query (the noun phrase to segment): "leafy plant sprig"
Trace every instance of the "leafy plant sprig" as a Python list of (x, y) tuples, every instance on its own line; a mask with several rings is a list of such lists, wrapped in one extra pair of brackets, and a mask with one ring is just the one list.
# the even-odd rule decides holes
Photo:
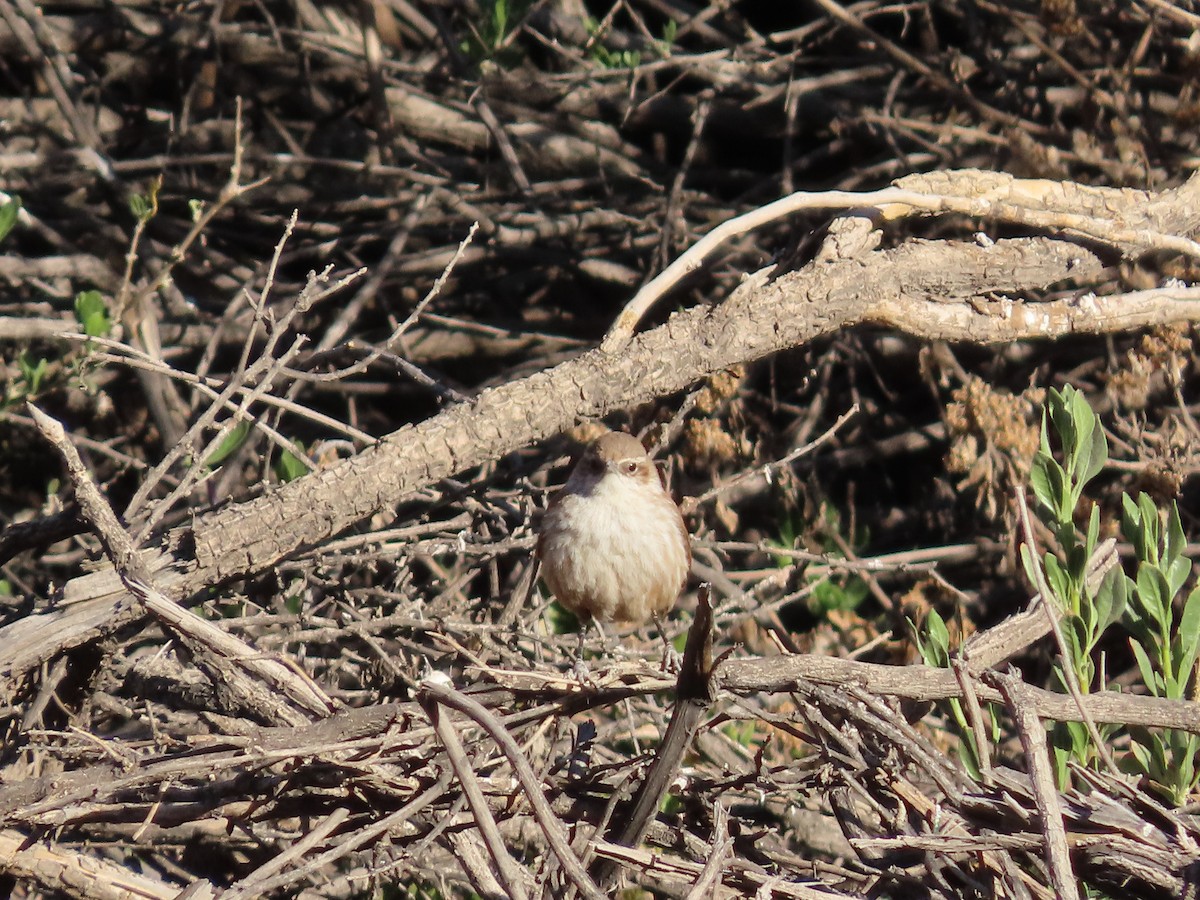
[(590, 58), (604, 68), (609, 69), (636, 68), (641, 62), (641, 52), (631, 49), (610, 49), (602, 43), (602, 36), (601, 32), (604, 26), (595, 19), (589, 17), (583, 22), (590, 37), (588, 51)]
[[(1054, 535), (1059, 552), (1046, 551), (1039, 560), (1025, 543), (1020, 548), (1022, 563), (1032, 585), (1044, 584), (1050, 596), (1045, 599), (1060, 610), (1064, 651), (1063, 665), (1071, 670), (1056, 669), (1057, 679), (1065, 689), (1073, 678), (1082, 692), (1106, 689), (1102, 671), (1098, 679), (1093, 653), (1106, 629), (1120, 618), (1127, 603), (1127, 579), (1117, 561), (1114, 540), (1100, 541), (1100, 509), (1093, 504), (1082, 536), (1076, 527), (1075, 516), (1084, 499), (1084, 489), (1103, 468), (1108, 458), (1107, 442), (1098, 418), (1079, 391), (1067, 384), (1061, 391), (1051, 388), (1043, 415), (1039, 447), (1029, 477), (1040, 517)], [(1060, 723), (1053, 731), (1055, 771), (1061, 787), (1069, 782), (1069, 761), (1092, 766), (1105, 754), (1084, 722)], [(1062, 464), (1055, 459), (1050, 441), (1051, 430), (1061, 446)], [(1109, 727), (1098, 732), (1101, 742), (1116, 729)]]
[[(1125, 621), (1134, 638), (1129, 642), (1144, 684), (1153, 696), (1182, 700), (1190, 699), (1195, 686), (1197, 657), (1200, 652), (1200, 586), (1193, 586), (1176, 613), (1176, 598), (1182, 596), (1191, 572), (1191, 563), (1184, 555), (1186, 542), (1176, 504), (1172, 503), (1164, 518), (1149, 496), (1143, 493), (1136, 500), (1123, 496), (1122, 532), (1133, 545), (1138, 559), (1136, 578), (1130, 582), (1130, 602)], [(1200, 751), (1200, 735), (1169, 729), (1158, 732), (1131, 726), (1131, 758), (1129, 768), (1142, 774), (1177, 806), (1183, 804), (1200, 783), (1197, 756)]]
[[(919, 627), (910, 619), (908, 623), (912, 631), (919, 652), (925, 664), (932, 667), (951, 668), (950, 633), (945, 621), (936, 609), (931, 609)], [(981, 769), (980, 748), (976, 746), (973, 729), (960, 700), (953, 698), (948, 701), (959, 739), (956, 749), (960, 760), (972, 777), (979, 781), (982, 776)], [(999, 719), (994, 715), (989, 715), (991, 743), (996, 744), (1000, 741)]]
[(471, 25), (471, 35), (460, 43), (459, 50), (477, 62), (489, 59), (506, 66), (513, 65), (519, 61), (519, 54), (509, 48), (509, 37), (530, 7), (530, 0), (492, 0), (482, 4), (485, 14), (481, 22)]
[[(779, 524), (779, 537), (772, 543), (781, 548), (796, 549), (800, 535), (807, 534), (820, 543), (822, 551), (830, 561), (847, 558), (846, 548), (856, 551), (867, 544), (870, 535), (862, 528), (854, 528), (844, 525), (840, 512), (831, 504), (822, 502), (815, 521), (807, 523), (797, 511), (787, 511), (782, 514)], [(866, 581), (851, 572), (840, 574), (824, 572), (805, 576), (812, 589), (808, 603), (811, 613), (822, 617), (833, 611), (856, 610), (871, 590)], [(774, 557), (778, 566), (787, 567), (793, 563), (793, 557), (779, 554)]]
[[(1064, 637), (1068, 646), (1068, 662), (1084, 690), (1093, 686), (1096, 672), (1092, 654), (1103, 632), (1121, 616), (1126, 603), (1126, 580), (1119, 566), (1115, 565), (1112, 542), (1100, 543), (1100, 509), (1093, 504), (1082, 537), (1075, 525), (1075, 512), (1082, 502), (1086, 485), (1103, 469), (1108, 457), (1108, 446), (1098, 419), (1080, 392), (1068, 384), (1061, 392), (1051, 388), (1043, 417), (1039, 448), (1031, 468), (1030, 482), (1042, 518), (1058, 542), (1060, 554), (1048, 551), (1037, 561), (1026, 544), (1021, 547), (1022, 562), (1031, 583), (1038, 584), (1038, 565), (1055, 602), (1063, 613)], [(1051, 426), (1061, 445), (1063, 464), (1055, 459), (1049, 442)]]

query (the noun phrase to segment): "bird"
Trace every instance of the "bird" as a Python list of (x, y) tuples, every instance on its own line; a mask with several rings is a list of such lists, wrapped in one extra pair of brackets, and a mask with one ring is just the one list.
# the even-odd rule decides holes
[(662, 632), (661, 620), (674, 606), (686, 584), (691, 558), (689, 537), (680, 509), (667, 491), (654, 464), (639, 440), (631, 434), (612, 430), (596, 439), (584, 452), (561, 490), (553, 497), (542, 519), (537, 546), (543, 581), (561, 605), (576, 615), (583, 630), (589, 619), (599, 624), (640, 625), (653, 618)]

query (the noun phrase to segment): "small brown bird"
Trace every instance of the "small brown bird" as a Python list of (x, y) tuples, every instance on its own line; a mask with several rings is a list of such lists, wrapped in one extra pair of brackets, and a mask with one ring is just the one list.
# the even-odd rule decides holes
[(672, 608), (684, 587), (690, 566), (689, 539), (680, 510), (662, 484), (657, 470), (638, 439), (626, 433), (610, 432), (592, 443), (575, 467), (564, 487), (552, 500), (542, 521), (537, 548), (543, 579), (560, 603), (579, 617), (583, 625), (589, 617), (599, 622), (642, 624), (649, 618), (657, 619)]

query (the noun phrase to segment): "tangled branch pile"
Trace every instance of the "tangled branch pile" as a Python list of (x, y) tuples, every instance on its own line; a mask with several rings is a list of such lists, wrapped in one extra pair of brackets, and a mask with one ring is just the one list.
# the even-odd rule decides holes
[[(0, 877), (14, 896), (144, 897), (604, 895), (620, 878), (668, 896), (1070, 896), (1076, 884), (1170, 898), (1195, 889), (1200, 831), (1183, 795), (1166, 800), (1150, 760), (1135, 779), (1094, 758), (1052, 775), (1042, 719), (1101, 729), (1125, 770), (1152, 728), (1190, 747), (1200, 729), (1195, 703), (1156, 691), (1118, 624), (1097, 637), (1098, 681), (1073, 698), (1053, 675), (1066, 653), (1018, 560), (1019, 542), (1059, 546), (1060, 534), (1017, 527), (1047, 388), (1077, 384), (1102, 416), (1112, 456), (1089, 492), (1107, 537), (1116, 536), (1122, 491), (1180, 500), (1187, 535), (1199, 438), (1192, 399), (1200, 182), (1184, 178), (1195, 156), (1200, 17), (1186, 2), (940, 2), (689, 5), (675, 0), (145, 4), (0, 0), (0, 199), (24, 206), (1, 246), (0, 355)], [(694, 591), (683, 599), (667, 636), (694, 640), (681, 673), (664, 669), (652, 634), (587, 639), (579, 673), (572, 622), (532, 588), (533, 526), (574, 440), (587, 439), (600, 417), (661, 447), (694, 533), (695, 580), (712, 584), (712, 631)], [(951, 669), (929, 656), (930, 620), (964, 653)]]

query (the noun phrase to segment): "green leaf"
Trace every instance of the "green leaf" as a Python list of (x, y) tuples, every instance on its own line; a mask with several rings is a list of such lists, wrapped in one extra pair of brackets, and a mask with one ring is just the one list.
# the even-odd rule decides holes
[(956, 699), (949, 699), (949, 704), (953, 719), (962, 734), (966, 734), (970, 729), (970, 725), (967, 718), (960, 701)]
[(1048, 552), (1044, 554), (1043, 565), (1046, 580), (1055, 600), (1063, 609), (1073, 612), (1078, 608), (1078, 600), (1070, 577), (1057, 558), (1052, 554)]
[(1177, 771), (1172, 799), (1176, 805), (1182, 805), (1187, 795), (1195, 785), (1196, 777), (1194, 746), (1184, 746), (1174, 755), (1179, 764)]
[[(1022, 543), (1019, 549), (1022, 563), (1027, 579), (1031, 585), (1036, 587), (1039, 583), (1039, 568), (1031, 551), (1027, 544)], [(1050, 602), (1052, 598), (1043, 598), (1046, 602)]]
[(1183, 531), (1176, 502), (1172, 501), (1169, 508), (1166, 528), (1164, 536), (1164, 548), (1163, 557), (1169, 563), (1181, 558), (1186, 548), (1186, 538)]
[(1138, 769), (1143, 773), (1149, 774), (1150, 762), (1150, 756), (1148, 751), (1144, 745), (1135, 742), (1131, 744), (1130, 749), (1137, 762)]
[(1081, 486), (1089, 482), (1102, 471), (1108, 459), (1108, 450), (1106, 437), (1097, 416), (1089, 409), (1089, 413), (1093, 418), (1094, 427), (1090, 437), (1091, 444), (1081, 471), (1079, 475), (1079, 482)]
[(1123, 535), (1134, 545), (1135, 552), (1139, 560), (1145, 560), (1147, 556), (1146, 548), (1147, 542), (1147, 535), (1141, 517), (1140, 509), (1128, 494), (1122, 494), (1122, 509), (1121, 526)]
[(1079, 592), (1085, 581), (1089, 559), (1086, 547), (1074, 539), (1074, 534), (1071, 539), (1064, 548), (1064, 567), (1071, 578), (1072, 591)]
[(1142, 524), (1145, 530), (1147, 542), (1145, 559), (1157, 566), (1160, 561), (1160, 519), (1159, 512), (1151, 497), (1145, 493), (1139, 493), (1138, 503)]
[(211, 454), (206, 459), (204, 463), (208, 468), (215, 468), (237, 451), (245, 441), (250, 431), (250, 423), (242, 419), (235, 425)]
[(950, 642), (949, 632), (943, 619), (936, 609), (931, 609), (925, 621), (925, 628), (928, 641), (929, 657), (925, 660), (927, 664), (943, 668), (948, 667)]
[(500, 42), (507, 33), (508, 19), (509, 10), (508, 9), (507, 0), (495, 0), (493, 7), (493, 22), (496, 45)]
[(150, 184), (147, 194), (131, 193), (128, 199), (129, 208), (134, 217), (138, 220), (139, 224), (143, 225), (157, 214), (159, 193), (162, 186), (162, 176), (160, 175), (154, 178)]
[(1160, 631), (1168, 631), (1170, 622), (1170, 599), (1167, 582), (1163, 575), (1155, 566), (1144, 563), (1138, 569), (1136, 582), (1138, 594), (1146, 612), (1160, 627)]
[(1191, 562), (1185, 558), (1176, 559), (1169, 564), (1164, 574), (1169, 594), (1172, 600), (1180, 594), (1191, 572)]
[[(282, 483), (287, 483), (297, 479), (308, 473), (309, 468), (302, 458), (288, 451), (283, 451), (273, 467), (276, 475)], [(303, 456), (304, 451), (303, 444), (299, 440), (292, 442)]]
[(1150, 746), (1152, 759), (1151, 766), (1152, 777), (1161, 784), (1167, 780), (1173, 768), (1167, 756), (1167, 749), (1163, 740), (1156, 735)]
[(83, 330), (89, 337), (106, 336), (111, 328), (111, 323), (106, 305), (100, 292), (95, 290), (80, 291), (76, 296), (74, 302), (74, 310), (76, 318)]
[(22, 351), (17, 360), (19, 370), (26, 386), (25, 395), (35, 395), (40, 388), (41, 383), (48, 368), (48, 360), (39, 357), (35, 364), (28, 351)]
[(1091, 738), (1084, 723), (1068, 722), (1064, 724), (1071, 738), (1071, 745), (1077, 760), (1085, 762), (1089, 751), (1092, 745)]
[(926, 632), (910, 617), (906, 615), (905, 620), (913, 641), (918, 650), (923, 662), (927, 665), (935, 665), (931, 657), (931, 647)]
[(1141, 643), (1131, 639), (1130, 645), (1135, 657), (1144, 685), (1154, 696), (1159, 696), (1158, 690), (1159, 684), (1153, 664)]
[(964, 768), (973, 781), (980, 782), (982, 778), (982, 773), (977, 759), (975, 746), (969, 735), (963, 735), (956, 745), (956, 753)]
[(1123, 616), (1127, 603), (1127, 577), (1119, 566), (1115, 566), (1106, 573), (1094, 601), (1098, 634), (1103, 632)]
[(1177, 677), (1179, 681), (1186, 684), (1194, 667), (1200, 647), (1200, 586), (1194, 588), (1185, 601), (1177, 632), (1179, 651), (1175, 656)]
[[(1082, 392), (1072, 389), (1067, 401), (1067, 411), (1071, 422), (1072, 442), (1069, 449), (1070, 457), (1068, 468), (1076, 484), (1082, 486), (1091, 477), (1087, 473), (1094, 470), (1093, 454), (1096, 446), (1095, 437), (1098, 427), (1098, 419), (1088, 403)], [(1103, 452), (1106, 456), (1106, 444), (1101, 431), (1100, 436)], [(1064, 452), (1067, 451), (1064, 437)], [(1103, 458), (1099, 465), (1103, 466)]]
[(1074, 396), (1075, 390), (1073, 386), (1068, 385), (1060, 392), (1055, 389), (1051, 389), (1048, 398), (1047, 406), (1052, 426), (1061, 443), (1064, 461), (1068, 470), (1072, 463), (1077, 442), (1077, 434), (1071, 414), (1071, 401)]
[(859, 579), (851, 577), (844, 586), (829, 579), (818, 583), (811, 590), (808, 606), (816, 614), (820, 615), (831, 611), (854, 610), (865, 597), (868, 591), (867, 586)]
[(1169, 665), (1165, 671), (1157, 673), (1157, 677), (1162, 689), (1160, 696), (1170, 699), (1184, 699), (1183, 694), (1183, 685), (1180, 685)]
[[(1074, 668), (1082, 689), (1086, 691), (1090, 686), (1091, 665), (1087, 658), (1092, 644), (1092, 630), (1088, 623), (1083, 617), (1076, 615), (1066, 615), (1062, 621), (1066, 626), (1063, 630), (1064, 639), (1070, 653), (1070, 662)], [(1085, 680), (1084, 675), (1090, 676)]]
[(949, 632), (944, 619), (936, 609), (931, 609), (926, 620), (926, 626), (931, 642), (942, 650), (944, 655), (948, 655), (950, 643)]
[(1069, 769), (1070, 755), (1068, 749), (1057, 744), (1052, 747), (1055, 778), (1056, 784), (1060, 789), (1064, 789), (1068, 786), (1069, 780)]
[(1038, 453), (1049, 458), (1053, 458), (1053, 453), (1049, 441), (1048, 418), (1048, 407), (1043, 407), (1040, 432)]
[(1060, 500), (1063, 491), (1064, 473), (1056, 461), (1047, 453), (1040, 451), (1035, 455), (1030, 472), (1030, 486), (1040, 507), (1050, 513), (1054, 521), (1061, 521), (1060, 510)]
[(676, 38), (678, 25), (674, 20), (668, 20), (663, 27), (661, 38), (653, 42), (654, 49), (659, 57), (663, 59), (667, 59), (671, 56), (672, 48)]
[(1147, 598), (1142, 592), (1137, 582), (1131, 579), (1130, 594), (1132, 600), (1128, 612), (1129, 625), (1135, 630), (1142, 629), (1152, 629), (1157, 621), (1157, 610), (1147, 606)]
[(1090, 559), (1098, 544), (1100, 527), (1100, 514), (1098, 505), (1093, 504), (1090, 512), (1085, 542), (1085, 555)]
[(21, 206), (21, 202), (19, 197), (14, 196), (0, 207), (0, 242), (12, 231), (18, 219)]

